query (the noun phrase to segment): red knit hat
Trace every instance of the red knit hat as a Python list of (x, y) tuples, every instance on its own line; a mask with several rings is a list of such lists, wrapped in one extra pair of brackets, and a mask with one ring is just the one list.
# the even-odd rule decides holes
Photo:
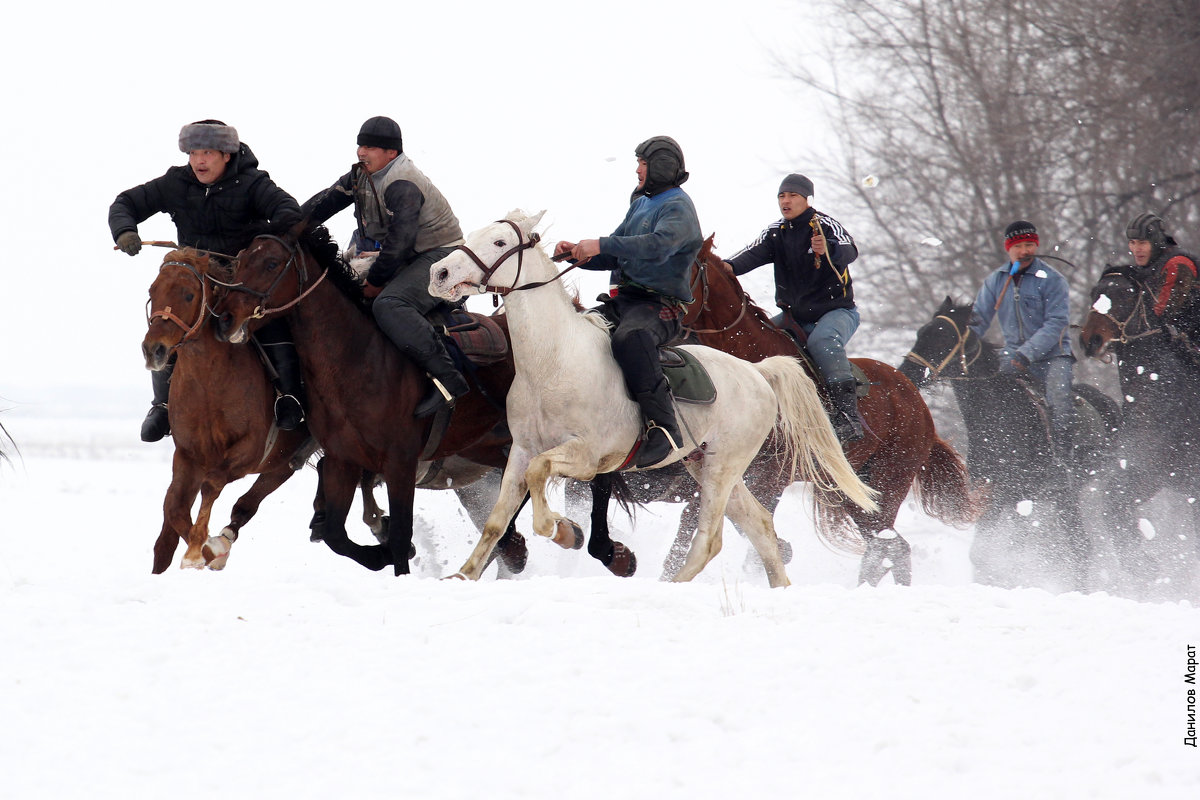
[(1037, 245), (1040, 241), (1035, 227), (1032, 223), (1023, 220), (1019, 220), (1008, 225), (1005, 231), (1004, 238), (1004, 245), (1007, 252), (1014, 244), (1024, 241), (1031, 241)]

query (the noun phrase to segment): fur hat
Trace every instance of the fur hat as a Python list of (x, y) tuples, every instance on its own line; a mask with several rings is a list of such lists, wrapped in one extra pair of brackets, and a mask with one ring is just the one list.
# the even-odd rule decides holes
[(361, 127), (357, 139), (358, 146), (376, 147), (403, 152), (402, 137), (400, 126), (390, 118), (382, 116), (378, 116), (368, 119)]
[(214, 150), (227, 153), (237, 153), (240, 148), (240, 141), (236, 129), (218, 120), (209, 119), (196, 122), (183, 126), (179, 135), (179, 149), (186, 154), (196, 150)]
[(1018, 220), (1008, 225), (1004, 234), (1004, 246), (1006, 251), (1018, 242), (1027, 241), (1031, 241), (1035, 244), (1039, 244), (1039, 238), (1035, 226), (1030, 222), (1022, 220)]
[(805, 197), (812, 197), (814, 194), (814, 186), (812, 181), (804, 175), (796, 173), (792, 173), (784, 178), (778, 190), (778, 194), (789, 192), (799, 194)]

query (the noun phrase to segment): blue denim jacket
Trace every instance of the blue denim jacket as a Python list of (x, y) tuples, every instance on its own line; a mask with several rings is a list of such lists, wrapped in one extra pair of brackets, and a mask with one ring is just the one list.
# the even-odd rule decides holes
[[(971, 328), (982, 337), (995, 317), (999, 322), (1006, 346), (1010, 352), (1023, 354), (1031, 363), (1059, 356), (1072, 356), (1069, 332), (1069, 291), (1066, 279), (1040, 258), (1036, 258), (1018, 281), (1009, 279), (1009, 264), (992, 273), (985, 280), (975, 300)], [(998, 310), (996, 300), (1003, 293)]]
[(610, 236), (600, 238), (600, 255), (590, 260), (580, 268), (591, 270), (618, 270), (620, 283), (628, 281), (662, 295), (687, 303), (693, 300), (689, 286), (690, 268), (702, 244), (702, 236), (696, 211), (690, 197), (678, 186), (651, 197), (640, 196), (632, 202), (624, 220)]

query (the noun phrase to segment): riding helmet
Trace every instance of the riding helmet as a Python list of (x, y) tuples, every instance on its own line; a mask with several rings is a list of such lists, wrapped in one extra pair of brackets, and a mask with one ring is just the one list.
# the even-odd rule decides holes
[(1145, 212), (1134, 218), (1127, 226), (1126, 232), (1128, 240), (1145, 240), (1150, 242), (1157, 252), (1162, 249), (1176, 242), (1165, 232), (1162, 219), (1157, 215), (1151, 212)]
[(689, 175), (686, 171), (683, 153), (679, 145), (673, 138), (666, 136), (655, 136), (639, 144), (635, 150), (635, 156), (647, 162), (647, 175), (643, 192), (651, 196), (673, 187), (678, 186), (687, 180)]

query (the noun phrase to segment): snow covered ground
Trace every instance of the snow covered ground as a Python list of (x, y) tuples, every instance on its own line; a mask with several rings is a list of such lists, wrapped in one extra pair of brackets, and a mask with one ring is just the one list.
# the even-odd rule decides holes
[[(22, 454), (0, 468), (0, 643), (0, 794), (7, 798), (94, 797), (728, 798), (739, 797), (1185, 798), (1200, 790), (1200, 751), (1187, 745), (1189, 648), (1200, 646), (1200, 612), (1186, 600), (1149, 605), (1111, 596), (996, 589), (971, 584), (967, 552), (972, 532), (946, 529), (906, 507), (899, 528), (914, 542), (916, 586), (854, 587), (857, 564), (816, 544), (798, 488), (785, 495), (776, 523), (796, 547), (789, 589), (771, 591), (736, 533), (702, 577), (688, 586), (657, 581), (679, 509), (661, 505), (613, 525), (641, 557), (639, 575), (620, 581), (586, 555), (532, 540), (529, 567), (517, 580), (437, 581), (456, 569), (473, 544), (473, 530), (452, 494), (418, 492), (418, 563), (408, 579), (370, 573), (306, 539), (315, 474), (307, 469), (269, 499), (235, 546), (227, 571), (148, 573), (172, 447), (136, 442), (137, 417), (77, 420), (16, 413), (4, 416)], [(223, 523), (242, 483), (225, 493), (214, 517)]]

